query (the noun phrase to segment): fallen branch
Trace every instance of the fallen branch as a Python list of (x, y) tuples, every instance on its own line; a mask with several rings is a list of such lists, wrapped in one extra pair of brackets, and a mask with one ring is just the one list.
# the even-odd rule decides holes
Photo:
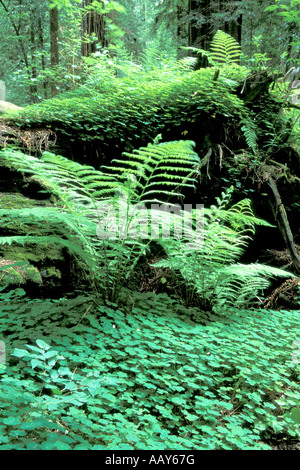
[(280, 196), (275, 180), (270, 176), (269, 176), (267, 180), (268, 184), (272, 191), (273, 195), (275, 199), (275, 208), (273, 204), (271, 205), (274, 217), (277, 223), (279, 229), (283, 237), (292, 260), (293, 264), (298, 273), (300, 270), (300, 257), (297, 251), (294, 241), (285, 209)]

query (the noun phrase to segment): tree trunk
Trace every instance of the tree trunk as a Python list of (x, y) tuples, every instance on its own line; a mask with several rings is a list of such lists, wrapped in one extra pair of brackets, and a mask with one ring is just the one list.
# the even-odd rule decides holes
[(189, 12), (191, 19), (189, 26), (189, 46), (197, 47), (206, 50), (208, 50), (213, 34), (212, 30), (211, 15), (212, 8), (211, 4), (211, 0), (189, 0)]
[(288, 43), (286, 52), (287, 52), (285, 61), (285, 73), (287, 73), (287, 72), (291, 66), (291, 61), (293, 45), (293, 41), (295, 36), (295, 31), (297, 30), (296, 23), (294, 22), (290, 22), (288, 26)]
[(223, 11), (226, 16), (221, 27), (220, 27), (223, 31), (231, 36), (241, 45), (242, 29), (242, 15), (240, 11), (242, 6), (242, 1), (229, 1), (220, 0), (221, 13)]
[[(189, 32), (188, 45), (208, 51), (214, 35), (219, 28), (228, 34), (229, 34), (241, 44), (242, 22), (242, 16), (239, 12), (241, 7), (242, 1), (208, 0), (189, 0), (188, 3)], [(196, 69), (207, 66), (208, 64), (207, 58), (205, 56), (198, 58)]]
[[(213, 36), (212, 24), (211, 19), (211, 13), (212, 9), (211, 4), (211, 0), (189, 0), (189, 14), (190, 20), (189, 24), (188, 45), (194, 47), (200, 48), (201, 49), (208, 50), (211, 41)], [(197, 55), (198, 59), (197, 61), (196, 68), (197, 69), (208, 66), (208, 62), (206, 57)]]
[[(55, 7), (50, 9), (50, 54), (51, 66), (54, 70), (59, 63), (59, 53), (58, 42), (59, 20), (58, 9), (59, 8)], [(52, 97), (58, 94), (58, 90), (53, 79), (51, 86), (51, 95)]]
[[(23, 40), (23, 36), (20, 32), (20, 23), (18, 26), (14, 20), (13, 16), (10, 12), (7, 6), (3, 1), (4, 0), (0, 0), (0, 4), (3, 8), (7, 14), (9, 20), (16, 34), (17, 39), (21, 50), (24, 62), (29, 80), (31, 79), (31, 77), (29, 69), (29, 61), (28, 57)], [(30, 85), (30, 92), (32, 95), (32, 90)]]
[(31, 93), (33, 97), (33, 101), (37, 103), (37, 95), (38, 91), (37, 82), (36, 56), (36, 42), (35, 38), (34, 21), (34, 13), (32, 10), (30, 17), (30, 39), (31, 61), (31, 76), (32, 82), (30, 86), (31, 90)]
[[(82, 56), (87, 57), (91, 54), (97, 52), (97, 47), (99, 44), (102, 48), (107, 47), (108, 43), (106, 36), (105, 25), (106, 27), (105, 19), (104, 15), (99, 14), (97, 11), (90, 10), (86, 10), (84, 15), (82, 19), (82, 41), (81, 52)], [(92, 4), (92, 0), (83, 0), (82, 8), (88, 7)]]
[[(44, 50), (44, 40), (43, 29), (42, 18), (40, 14), (38, 18), (38, 23), (37, 27), (38, 31), (38, 46), (41, 53), (41, 64), (42, 72), (44, 72), (46, 68), (46, 62)], [(48, 95), (47, 90), (47, 85), (45, 79), (43, 81), (44, 98), (47, 99)]]

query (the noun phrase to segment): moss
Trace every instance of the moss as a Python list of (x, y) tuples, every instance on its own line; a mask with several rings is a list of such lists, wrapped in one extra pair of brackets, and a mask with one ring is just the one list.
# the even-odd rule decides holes
[(13, 245), (7, 246), (1, 246), (0, 253), (4, 258), (17, 260), (20, 261), (27, 261), (34, 264), (43, 263), (46, 259), (50, 260), (63, 261), (64, 257), (61, 249), (57, 248), (56, 246), (50, 244), (45, 246), (41, 246), (26, 244), (28, 245), (22, 246)]
[(36, 205), (41, 205), (42, 202), (44, 206), (45, 205), (44, 201), (40, 201), (33, 199), (28, 198), (19, 193), (0, 193), (0, 208), (3, 209), (7, 209), (30, 208), (38, 206)]
[(55, 277), (60, 279), (61, 277), (61, 272), (57, 269), (55, 267), (51, 267), (47, 269), (47, 276), (50, 277)]
[(15, 269), (11, 267), (1, 272), (0, 285), (4, 286), (13, 285), (17, 285), (24, 284), (25, 280), (21, 273)]
[(19, 266), (11, 266), (15, 262), (12, 260), (2, 259), (4, 260), (0, 260), (1, 273), (0, 280), (0, 285), (5, 286), (15, 285), (19, 285), (24, 284), (29, 281), (38, 284), (42, 284), (42, 278), (37, 268), (31, 265)]
[(42, 282), (41, 274), (39, 272), (36, 268), (32, 266), (28, 266), (25, 270), (26, 280), (29, 281), (39, 284), (43, 283)]

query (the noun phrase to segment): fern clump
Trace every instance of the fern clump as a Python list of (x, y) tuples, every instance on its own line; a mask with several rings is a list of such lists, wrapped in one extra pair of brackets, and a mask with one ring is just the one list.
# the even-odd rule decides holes
[(269, 285), (269, 278), (276, 276), (291, 276), (284, 271), (258, 264), (243, 266), (238, 263), (257, 224), (269, 225), (253, 216), (249, 200), (245, 199), (226, 210), (231, 190), (218, 200), (217, 207), (193, 209), (187, 224), (187, 212), (175, 204), (165, 205), (170, 197), (183, 197), (183, 191), (194, 187), (201, 162), (190, 141), (151, 144), (125, 156), (127, 160), (116, 160), (113, 167), (103, 167), (98, 170), (46, 152), (41, 159), (10, 150), (1, 151), (0, 163), (30, 175), (56, 197), (56, 206), (0, 210), (2, 226), (12, 228), (17, 226), (22, 233), (0, 237), (0, 244), (34, 244), (38, 246), (51, 245), (64, 247), (74, 256), (92, 288), (105, 298), (112, 300), (116, 298), (120, 289), (135, 273), (136, 266), (150, 255), (151, 240), (161, 246), (167, 257), (154, 266), (169, 268), (180, 275), (185, 284), (188, 304), (196, 295), (202, 296), (209, 305), (218, 310), (232, 305), (243, 306), (260, 296)]
[(203, 210), (203, 215), (201, 243), (191, 243), (183, 239), (159, 240), (167, 255), (166, 259), (156, 262), (153, 266), (157, 268), (168, 268), (178, 275), (178, 286), (184, 284), (184, 298), (189, 305), (196, 301), (196, 297), (200, 298), (200, 305), (221, 312), (226, 312), (228, 307), (234, 307), (239, 308), (251, 305), (262, 297), (264, 292), (271, 284), (271, 280), (277, 277), (290, 277), (291, 274), (281, 269), (276, 268), (256, 263), (244, 265), (237, 262), (245, 251), (255, 231), (255, 225), (271, 225), (255, 217), (251, 208), (250, 200), (245, 199), (227, 208), (232, 188), (217, 199), (218, 205)]
[[(125, 209), (126, 216), (130, 206), (140, 203), (163, 202), (155, 197), (158, 193), (162, 196), (182, 195), (182, 188), (194, 185), (199, 158), (193, 149), (194, 144), (189, 141), (169, 142), (171, 143), (152, 144), (131, 154), (126, 154), (127, 160), (114, 162), (118, 165), (100, 170), (74, 162), (62, 157), (46, 152), (41, 159), (26, 155), (21, 152), (9, 150), (2, 151), (0, 155), (0, 163), (29, 175), (56, 197), (56, 205), (49, 207), (43, 207), (15, 209), (0, 209), (2, 227), (16, 228), (24, 232), (17, 235), (0, 237), (0, 244), (17, 244), (24, 245), (30, 243), (38, 246), (51, 245), (64, 247), (76, 258), (86, 277), (93, 288), (107, 298), (114, 299), (121, 285), (128, 280), (139, 260), (146, 255), (150, 240), (142, 241), (137, 238), (133, 240), (127, 236), (138, 215), (135, 211), (127, 218), (122, 229), (115, 216), (120, 206), (120, 194), (125, 196)], [(125, 236), (114, 239), (107, 230), (101, 237), (104, 216), (106, 227), (113, 224), (117, 233), (124, 232)]]

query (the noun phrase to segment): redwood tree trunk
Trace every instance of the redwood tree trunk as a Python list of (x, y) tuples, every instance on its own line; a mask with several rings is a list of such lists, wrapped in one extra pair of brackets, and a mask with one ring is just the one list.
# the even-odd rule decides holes
[[(200, 48), (201, 49), (208, 50), (211, 41), (213, 36), (213, 27), (211, 19), (211, 15), (212, 9), (211, 0), (189, 0), (189, 15), (190, 17), (189, 28), (188, 45), (194, 47)], [(196, 68), (196, 69), (207, 66), (207, 57), (198, 57)]]
[[(50, 53), (51, 67), (55, 68), (59, 63), (59, 53), (58, 42), (59, 20), (58, 9), (59, 8), (55, 7), (50, 10)], [(51, 88), (51, 95), (54, 96), (58, 94), (58, 91), (54, 81), (52, 81)]]
[[(229, 34), (241, 44), (242, 20), (242, 16), (240, 13), (241, 1), (209, 0), (188, 0), (189, 34), (188, 45), (205, 50), (209, 50), (210, 44), (214, 35), (219, 28), (228, 34)], [(208, 66), (206, 57), (199, 57), (196, 68)]]
[[(82, 21), (82, 37), (81, 54), (86, 57), (93, 53), (95, 53), (99, 44), (102, 48), (107, 46), (108, 42), (106, 36), (105, 25), (105, 17), (97, 12), (92, 10), (90, 10), (85, 12)], [(92, 0), (83, 0), (82, 7), (84, 8), (92, 4)], [(92, 40), (91, 37), (95, 38), (97, 39)]]

